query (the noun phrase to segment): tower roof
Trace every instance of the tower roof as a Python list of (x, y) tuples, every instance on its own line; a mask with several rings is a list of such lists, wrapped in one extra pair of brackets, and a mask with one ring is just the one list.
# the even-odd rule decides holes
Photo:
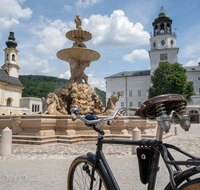
[(11, 28), (10, 34), (8, 38), (8, 41), (6, 41), (6, 44), (8, 48), (16, 48), (17, 46), (17, 42), (15, 40), (14, 33)]
[(160, 14), (159, 12), (158, 17), (155, 18), (153, 24), (153, 25), (157, 25), (155, 24), (165, 22), (172, 23), (172, 21), (169, 16), (167, 16), (164, 12), (163, 7), (161, 7)]

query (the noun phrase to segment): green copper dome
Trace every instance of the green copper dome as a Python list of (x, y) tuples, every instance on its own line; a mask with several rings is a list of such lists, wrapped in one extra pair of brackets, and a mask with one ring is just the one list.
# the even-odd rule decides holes
[(11, 31), (9, 37), (8, 36), (8, 41), (6, 41), (6, 44), (8, 48), (16, 48), (17, 46), (17, 42), (15, 40), (14, 33), (15, 32)]

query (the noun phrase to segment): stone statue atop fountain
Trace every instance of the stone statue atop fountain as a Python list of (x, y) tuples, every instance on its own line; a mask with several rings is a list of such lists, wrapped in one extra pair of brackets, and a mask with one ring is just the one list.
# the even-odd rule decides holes
[(77, 30), (82, 30), (82, 22), (80, 16), (81, 15), (76, 15), (75, 19), (76, 27)]

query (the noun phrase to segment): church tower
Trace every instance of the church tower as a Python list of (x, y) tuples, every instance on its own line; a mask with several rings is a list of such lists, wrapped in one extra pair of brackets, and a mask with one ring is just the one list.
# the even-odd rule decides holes
[(171, 63), (178, 62), (178, 54), (179, 48), (176, 47), (176, 37), (175, 33), (172, 33), (172, 21), (169, 16), (166, 15), (163, 10), (162, 6), (159, 14), (157, 18), (155, 18), (153, 24), (152, 22), (153, 28), (153, 34), (150, 39), (151, 49), (149, 52), (150, 60), (150, 64), (151, 74), (152, 74), (154, 70), (158, 67), (159, 63), (164, 61), (167, 62)]
[(19, 77), (19, 71), (20, 67), (17, 64), (17, 58), (18, 50), (16, 49), (17, 45), (17, 42), (15, 40), (13, 29), (11, 28), (10, 34), (8, 38), (8, 42), (7, 40), (6, 43), (7, 47), (4, 49), (5, 53), (4, 66), (3, 64), (2, 69), (4, 69), (10, 77), (20, 78)]

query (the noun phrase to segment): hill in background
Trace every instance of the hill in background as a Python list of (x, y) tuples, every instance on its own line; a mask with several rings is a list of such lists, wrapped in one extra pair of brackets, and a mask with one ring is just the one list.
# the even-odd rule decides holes
[[(22, 97), (33, 97), (40, 98), (45, 97), (45, 99), (49, 92), (55, 93), (56, 91), (56, 89), (60, 89), (62, 85), (64, 85), (68, 83), (68, 80), (55, 77), (48, 76), (34, 75), (20, 75), (19, 78), (24, 87), (25, 87), (22, 92)], [(96, 87), (94, 89), (102, 102), (105, 108), (106, 104), (106, 92), (101, 90)]]

